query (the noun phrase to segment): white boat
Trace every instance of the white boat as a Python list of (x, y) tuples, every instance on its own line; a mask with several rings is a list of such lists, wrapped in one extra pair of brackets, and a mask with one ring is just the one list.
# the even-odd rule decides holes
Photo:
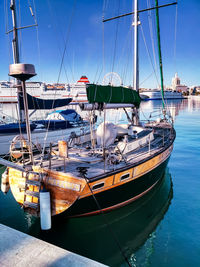
[[(27, 82), (27, 93), (35, 97), (37, 97), (43, 99), (47, 99), (64, 98), (68, 97), (68, 93), (65, 87), (64, 86), (64, 90), (56, 87), (51, 86), (53, 87), (49, 90), (48, 87), (45, 83), (41, 82)], [(17, 103), (17, 86), (12, 82), (5, 81), (1, 81), (0, 84), (0, 102), (3, 103)]]
[(67, 97), (71, 97), (73, 98), (72, 103), (81, 103), (88, 102), (87, 98), (86, 89), (87, 84), (89, 84), (90, 83), (87, 77), (84, 75), (85, 76), (81, 76), (81, 78), (74, 84), (72, 84), (68, 85), (69, 96)]
[[(40, 98), (45, 100), (46, 99), (58, 99), (73, 98), (72, 103), (78, 103), (87, 102), (86, 88), (86, 84), (90, 83), (89, 82), (88, 78), (86, 76), (82, 76), (76, 83), (72, 84), (60, 84), (56, 85), (52, 84), (48, 84), (41, 82), (27, 82), (27, 93), (34, 97)], [(0, 81), (0, 103), (17, 103), (17, 89), (16, 85), (12, 82), (6, 81)]]
[[(154, 89), (152, 90), (145, 90), (140, 93), (140, 97), (144, 100), (162, 100), (162, 95), (160, 90), (158, 89)], [(167, 99), (182, 99), (184, 98), (182, 93), (180, 92), (168, 90), (165, 90), (164, 93), (164, 98)]]
[[(68, 140), (70, 136), (75, 134), (78, 135), (82, 132), (82, 130), (80, 127), (71, 129), (73, 128), (62, 129), (54, 131), (55, 130), (49, 130), (48, 133), (46, 141), (46, 147), (49, 147), (50, 142), (53, 144), (58, 142), (58, 140)], [(9, 155), (10, 151), (10, 148), (11, 144), (15, 142), (15, 137), (19, 137), (15, 135), (17, 134), (12, 134), (6, 135), (4, 134), (0, 134), (0, 148), (1, 146), (0, 152), (0, 156), (4, 156)], [(46, 137), (46, 130), (37, 128), (33, 131), (32, 132), (32, 142), (33, 142), (36, 149), (38, 149), (36, 148), (42, 149), (44, 144), (45, 144), (44, 140)], [(27, 135), (25, 133), (23, 136), (25, 140), (27, 139)]]
[[(46, 119), (42, 120), (32, 121), (30, 124), (32, 136), (32, 142), (34, 145), (35, 149), (42, 149), (44, 146), (48, 148), (51, 144), (57, 143), (61, 139), (67, 140), (72, 135), (79, 135), (85, 131), (89, 131), (89, 127), (87, 127), (88, 121), (82, 119), (80, 115), (76, 111), (71, 109), (63, 110), (57, 110), (52, 112), (47, 115)], [(0, 156), (8, 155), (10, 151), (11, 145), (15, 145), (21, 137), (25, 140), (27, 139), (26, 130), (26, 124), (24, 123), (19, 126), (19, 123), (7, 123), (9, 124), (2, 123), (0, 126)], [(46, 133), (48, 129), (48, 134)]]

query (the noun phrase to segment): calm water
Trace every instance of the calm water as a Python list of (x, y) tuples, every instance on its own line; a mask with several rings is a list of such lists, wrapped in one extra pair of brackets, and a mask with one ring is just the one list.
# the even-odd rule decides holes
[[(0, 191), (0, 223), (4, 224), (69, 250), (99, 261), (111, 266), (127, 266), (123, 253), (128, 259), (131, 266), (200, 266), (200, 102), (184, 100), (185, 101), (168, 101), (169, 106), (175, 109), (176, 114), (175, 127), (177, 134), (173, 152), (167, 169), (165, 175), (156, 188), (141, 199), (125, 207), (107, 214), (90, 217), (73, 219), (67, 219), (64, 215), (54, 218), (52, 223), (53, 227), (50, 231), (42, 232), (39, 225), (39, 220), (24, 213), (20, 208), (13, 198), (10, 191), (6, 196)], [(150, 101), (142, 104), (143, 116), (150, 110), (158, 108), (162, 104), (158, 101)]]

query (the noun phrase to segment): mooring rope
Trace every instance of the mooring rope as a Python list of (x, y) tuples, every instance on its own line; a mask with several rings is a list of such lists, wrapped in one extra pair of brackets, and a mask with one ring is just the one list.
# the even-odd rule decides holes
[(120, 252), (128, 265), (129, 266), (131, 267), (131, 265), (123, 250), (117, 237), (107, 221), (105, 217), (105, 214), (101, 207), (92, 190), (89, 184), (87, 177), (86, 178), (87, 169), (84, 168), (86, 167), (78, 167), (78, 170), (83, 178), (84, 178), (87, 184), (89, 189), (96, 204), (98, 209), (101, 214), (105, 224), (113, 238), (117, 245), (120, 251)]

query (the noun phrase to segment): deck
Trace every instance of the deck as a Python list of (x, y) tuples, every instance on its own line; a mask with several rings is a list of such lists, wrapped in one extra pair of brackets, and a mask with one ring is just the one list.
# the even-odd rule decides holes
[[(139, 143), (137, 148), (125, 154), (120, 151), (115, 150), (116, 154), (121, 157), (121, 160), (112, 164), (111, 159), (116, 156), (108, 150), (105, 152), (106, 156), (106, 160), (104, 160), (102, 149), (99, 148), (93, 149), (90, 147), (87, 149), (81, 145), (76, 145), (70, 148), (68, 158), (63, 158), (58, 155), (58, 150), (54, 150), (54, 155), (52, 155), (50, 160), (48, 155), (44, 158), (43, 163), (43, 168), (48, 169), (51, 165), (51, 169), (56, 171), (63, 172), (73, 177), (83, 177), (80, 172), (77, 168), (86, 168), (87, 172), (86, 176), (89, 180), (106, 174), (112, 173), (127, 167), (128, 166), (134, 166), (142, 162), (151, 158), (165, 150), (171, 144), (174, 137), (174, 133), (167, 127), (163, 129), (163, 124), (161, 130), (158, 126), (154, 132), (154, 139), (143, 145)], [(36, 162), (40, 162), (41, 158), (39, 156), (34, 158)], [(143, 136), (137, 139), (139, 142)], [(112, 146), (109, 150), (112, 151)], [(148, 131), (147, 129), (146, 133), (147, 135)], [(110, 157), (109, 159), (108, 154)], [(130, 140), (127, 141), (130, 142)]]

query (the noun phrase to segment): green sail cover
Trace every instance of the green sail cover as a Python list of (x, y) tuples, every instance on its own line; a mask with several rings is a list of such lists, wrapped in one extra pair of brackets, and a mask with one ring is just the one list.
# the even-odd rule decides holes
[(101, 85), (91, 84), (87, 86), (87, 94), (88, 102), (91, 103), (122, 103), (133, 104), (138, 107), (141, 101), (141, 99), (138, 92), (129, 88), (127, 88), (120, 86), (117, 87), (108, 85), (105, 86)]

